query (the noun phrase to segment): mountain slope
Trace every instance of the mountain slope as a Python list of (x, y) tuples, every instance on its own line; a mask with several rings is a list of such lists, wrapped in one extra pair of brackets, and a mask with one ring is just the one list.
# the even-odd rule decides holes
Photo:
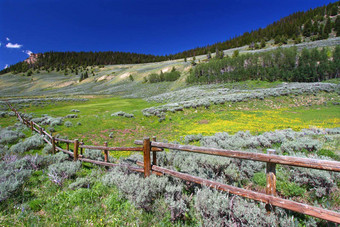
[[(79, 82), (80, 75), (71, 74), (65, 75), (61, 72), (54, 71), (50, 72), (42, 70), (38, 73), (34, 73), (29, 77), (18, 74), (7, 73), (0, 76), (0, 97), (21, 96), (34, 96), (73, 95), (117, 95), (131, 97), (146, 97), (177, 89), (188, 85), (184, 82), (190, 73), (192, 58), (188, 58), (187, 62), (182, 59), (152, 63), (136, 64), (114, 65), (109, 65), (102, 67), (87, 67), (89, 71), (93, 70), (95, 75), (91, 75), (86, 79)], [(147, 83), (143, 83), (143, 79), (150, 74), (170, 71), (174, 66), (181, 74), (181, 78), (174, 82), (165, 82), (153, 84)], [(340, 37), (330, 39), (304, 43), (296, 45), (298, 49), (306, 48), (325, 47), (332, 47), (340, 45)], [(259, 50), (249, 50), (248, 45), (234, 49), (224, 50), (224, 56), (231, 56), (236, 49), (241, 53), (257, 53), (265, 51), (270, 51), (278, 47), (272, 47)], [(203, 62), (207, 60), (207, 55), (196, 56), (196, 62)], [(280, 48), (287, 48), (293, 45), (284, 45)], [(131, 74), (133, 81), (129, 78)]]
[[(20, 62), (1, 71), (0, 74), (11, 72), (18, 73), (27, 72), (29, 69), (34, 70), (40, 70), (42, 69), (51, 71), (55, 70), (62, 71), (66, 74), (71, 72), (78, 74), (84, 67), (96, 65), (131, 64), (163, 61), (177, 59), (205, 54), (249, 45), (249, 49), (258, 49), (268, 46), (268, 41), (272, 41), (277, 45), (287, 44), (290, 40), (296, 44), (302, 42), (320, 40), (329, 38), (333, 38), (340, 35), (340, 17), (338, 17), (339, 7), (340, 1), (303, 12), (296, 12), (273, 23), (264, 28), (260, 28), (254, 31), (246, 32), (242, 35), (225, 41), (184, 51), (176, 54), (161, 56), (142, 54), (118, 52), (49, 52), (36, 55), (39, 58), (35, 61)], [(32, 74), (29, 71), (28, 75)]]

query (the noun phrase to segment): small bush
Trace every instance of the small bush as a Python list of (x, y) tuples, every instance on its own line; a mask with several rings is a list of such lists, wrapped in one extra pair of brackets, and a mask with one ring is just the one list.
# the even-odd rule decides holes
[(63, 184), (64, 180), (69, 178), (75, 175), (78, 170), (80, 169), (81, 165), (81, 163), (79, 162), (75, 162), (65, 161), (61, 163), (52, 164), (54, 165), (49, 166), (48, 171), (48, 175), (50, 179), (52, 182), (61, 186)]
[(0, 160), (0, 202), (8, 198), (21, 189), (21, 187), (25, 182), (31, 175), (32, 171), (37, 169), (39, 160), (39, 156), (30, 156), (20, 157), (16, 155), (7, 154)]
[(134, 115), (132, 114), (126, 113), (122, 111), (117, 112), (110, 115), (112, 116), (122, 116), (128, 118), (134, 118)]
[(66, 115), (66, 118), (78, 118), (78, 115), (76, 114), (70, 114)]
[(64, 126), (68, 127), (72, 127), (73, 126), (72, 122), (68, 121), (67, 120), (64, 124)]
[(51, 117), (47, 115), (43, 115), (43, 116), (39, 118), (35, 118), (31, 119), (33, 121), (39, 124), (44, 125), (48, 125), (52, 126), (61, 125), (62, 123), (62, 118), (60, 117), (57, 118)]
[(44, 154), (48, 154), (52, 153), (52, 146), (48, 144), (46, 144), (42, 151)]
[(153, 201), (164, 193), (168, 180), (166, 177), (157, 177), (153, 175), (147, 178), (140, 177), (139, 175), (133, 173), (129, 174), (126, 170), (119, 168), (114, 168), (111, 172), (105, 175), (102, 179), (103, 184), (109, 186), (115, 185), (124, 195), (138, 207), (142, 208), (148, 211), (152, 210)]
[(33, 136), (28, 138), (22, 142), (18, 143), (14, 145), (10, 148), (10, 151), (16, 153), (23, 153), (30, 150), (34, 149), (38, 149), (44, 146), (44, 141), (40, 135), (36, 134)]
[(125, 114), (125, 117), (128, 118), (134, 118), (134, 114)]
[(16, 142), (19, 138), (21, 138), (25, 137), (25, 135), (19, 132), (6, 129), (1, 129), (0, 134), (0, 143), (4, 144), (8, 144)]
[(104, 161), (104, 156), (102, 151), (100, 150), (95, 150), (85, 149), (85, 150), (84, 154), (85, 158), (88, 158), (93, 160)]
[(117, 111), (119, 112), (116, 112), (110, 115), (113, 116), (125, 116), (126, 113), (122, 111)]
[(281, 209), (276, 210), (276, 212), (271, 212), (269, 215), (262, 211), (265, 210), (264, 204), (246, 200), (237, 196), (231, 196), (219, 191), (218, 191), (205, 188), (198, 191), (195, 201), (195, 208), (199, 213), (205, 226), (253, 226), (270, 226), (279, 224), (283, 226), (286, 224), (293, 225), (293, 220), (289, 220), (287, 214)]
[(85, 188), (89, 187), (90, 183), (91, 185), (91, 181), (90, 179), (85, 177), (86, 178), (77, 178), (75, 182), (71, 183), (69, 186), (69, 188), (73, 190), (81, 188)]

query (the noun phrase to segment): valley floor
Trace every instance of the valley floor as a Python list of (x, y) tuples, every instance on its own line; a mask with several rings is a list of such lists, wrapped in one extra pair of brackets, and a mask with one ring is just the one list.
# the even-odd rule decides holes
[[(284, 95), (272, 95), (273, 89), (282, 88), (281, 83), (261, 83), (260, 84), (240, 83), (233, 85), (203, 86), (180, 90), (172, 96), (151, 95), (146, 99), (141, 99), (106, 96), (82, 96), (76, 98), (85, 98), (89, 100), (57, 101), (50, 100), (30, 101), (20, 101), (10, 100), (18, 111), (39, 121), (61, 119), (63, 124), (45, 125), (46, 129), (62, 137), (83, 140), (86, 144), (101, 145), (106, 141), (112, 146), (133, 146), (134, 140), (156, 136), (158, 141), (174, 141), (199, 145), (207, 145), (209, 140), (223, 139), (225, 147), (235, 145), (234, 149), (245, 150), (255, 150), (265, 152), (267, 148), (273, 148), (284, 154), (293, 154), (340, 160), (340, 140), (338, 131), (340, 126), (340, 105), (339, 86), (334, 84), (324, 89), (315, 90), (307, 88), (306, 92), (298, 93), (293, 90)], [(100, 226), (111, 225), (118, 226), (122, 225), (159, 226), (212, 224), (221, 221), (216, 217), (212, 220), (212, 214), (203, 202), (196, 195), (222, 198), (223, 194), (215, 194), (204, 188), (190, 191), (179, 183), (173, 187), (182, 188), (181, 200), (169, 201), (159, 192), (155, 192), (155, 201), (138, 201), (138, 191), (127, 193), (126, 188), (135, 184), (136, 176), (113, 170), (116, 176), (125, 177), (131, 185), (116, 184), (120, 180), (108, 174), (105, 169), (83, 163), (83, 167), (60, 185), (51, 182), (49, 165), (41, 169), (33, 170), (31, 175), (0, 207), (0, 225), (93, 225)], [(317, 172), (313, 175), (280, 167), (278, 171), (280, 184), (278, 191), (281, 196), (312, 204), (317, 203), (340, 212), (340, 203), (339, 178), (331, 173), (326, 184), (314, 182), (314, 187), (308, 186), (308, 182), (295, 178), (291, 173), (309, 178), (324, 178)], [(223, 180), (227, 183), (260, 191), (264, 191), (262, 167), (245, 162), (235, 169), (226, 171)], [(240, 212), (234, 209), (231, 213), (240, 219), (228, 219), (228, 223), (263, 224), (275, 219), (277, 223), (287, 223), (294, 218), (295, 223), (316, 225), (324, 222), (308, 217), (296, 217), (295, 213), (282, 211), (287, 219), (278, 216), (260, 217), (262, 223), (258, 223), (248, 215), (242, 216)], [(161, 110), (166, 105), (183, 107), (187, 101), (216, 97), (217, 93), (228, 96), (237, 95), (239, 101), (225, 100), (219, 104), (213, 104), (212, 98), (210, 104), (184, 108), (178, 111), (165, 110), (157, 115), (145, 115), (145, 109)], [(277, 135), (286, 133), (289, 141), (274, 142), (269, 145), (249, 145), (261, 135), (267, 136), (271, 133)], [(16, 130), (12, 127), (18, 120), (8, 112), (5, 104), (1, 102), (2, 110), (0, 120), (1, 130)], [(178, 156), (186, 163), (197, 162), (197, 168), (201, 165), (224, 166), (218, 161), (203, 158)], [(19, 140), (4, 142), (0, 144), (2, 163), (11, 153), (11, 149)], [(250, 206), (261, 215), (262, 203), (258, 209), (255, 205), (236, 198), (235, 202), (245, 207)], [(40, 148), (26, 151), (19, 155), (48, 155)], [(135, 154), (130, 152), (111, 153), (112, 158), (121, 159)], [(243, 99), (243, 94), (270, 94), (260, 97)], [(315, 150), (309, 151), (304, 148), (306, 142), (315, 144)], [(170, 207), (175, 203), (184, 207), (182, 211), (174, 210)], [(27, 129), (22, 129), (27, 139), (32, 135)], [(174, 189), (164, 188), (166, 195), (170, 195)], [(140, 185), (153, 183), (140, 179)], [(184, 167), (173, 159), (178, 169)], [(80, 184), (78, 179), (85, 179), (86, 185)], [(153, 184), (162, 185), (157, 179)], [(123, 111), (126, 117), (116, 113)], [(223, 208), (224, 204), (212, 204)], [(169, 152), (169, 159), (175, 155)], [(228, 159), (232, 166), (238, 166)], [(251, 174), (246, 169), (254, 169)], [(191, 193), (195, 200), (189, 199)], [(291, 145), (295, 140), (298, 145)], [(324, 195), (321, 199), (317, 193)], [(322, 193), (317, 190), (328, 190)], [(198, 160), (206, 160), (203, 164)], [(70, 114), (77, 114), (71, 118)], [(223, 132), (229, 134), (215, 134)]]

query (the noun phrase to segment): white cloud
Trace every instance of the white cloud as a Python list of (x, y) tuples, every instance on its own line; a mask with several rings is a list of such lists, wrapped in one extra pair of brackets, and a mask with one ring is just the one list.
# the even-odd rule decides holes
[(4, 68), (5, 69), (9, 67), (9, 65), (7, 63)]
[(10, 40), (7, 36), (6, 39), (7, 41), (11, 41)]
[(29, 50), (28, 50), (23, 50), (22, 52), (27, 54), (29, 57), (33, 52)]
[(6, 44), (6, 47), (9, 48), (20, 48), (24, 45), (16, 44), (18, 43), (12, 44), (13, 43), (10, 43)]

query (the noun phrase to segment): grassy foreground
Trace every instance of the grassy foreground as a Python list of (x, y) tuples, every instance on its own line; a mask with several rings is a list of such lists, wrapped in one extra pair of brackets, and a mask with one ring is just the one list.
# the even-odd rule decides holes
[[(83, 139), (86, 144), (102, 144), (107, 140), (110, 146), (133, 146), (133, 141), (148, 136), (157, 136), (158, 140), (178, 141), (184, 143), (184, 135), (195, 134), (212, 135), (217, 132), (226, 132), (233, 134), (239, 131), (249, 130), (251, 134), (255, 135), (278, 129), (291, 128), (296, 131), (306, 128), (329, 128), (340, 127), (340, 99), (337, 93), (319, 93), (314, 96), (304, 95), (266, 98), (262, 100), (255, 99), (246, 102), (228, 103), (221, 105), (212, 105), (208, 109), (201, 107), (194, 109), (187, 109), (174, 113), (168, 113), (165, 121), (159, 122), (158, 117), (145, 117), (140, 110), (161, 104), (149, 103), (141, 99), (125, 99), (117, 97), (93, 97), (87, 102), (75, 102), (53, 103), (43, 107), (30, 106), (20, 110), (21, 112), (34, 113), (36, 117), (46, 114), (55, 117), (63, 117), (71, 113), (72, 108), (79, 110), (77, 118), (69, 118), (63, 120), (72, 122), (72, 127), (60, 126), (55, 126), (55, 133), (73, 139)], [(46, 226), (120, 226), (124, 225), (141, 226), (181, 226), (185, 225), (196, 226), (201, 224), (202, 220), (190, 210), (186, 212), (185, 221), (171, 222), (171, 214), (162, 200), (155, 201), (157, 210), (146, 211), (136, 208), (132, 202), (123, 197), (117, 188), (106, 186), (97, 181), (87, 188), (72, 189), (68, 187), (78, 178), (89, 176), (96, 172), (97, 179), (105, 174), (106, 169), (88, 164), (83, 164), (81, 170), (77, 172), (75, 177), (68, 179), (60, 186), (53, 183), (44, 170), (35, 171), (30, 178), (15, 195), (0, 204), (0, 225), (9, 226)], [(265, 176), (261, 173), (256, 173), (253, 180), (258, 186), (247, 184), (255, 190), (264, 190), (260, 186), (264, 183)], [(327, 149), (333, 151), (336, 155), (340, 156), (340, 145), (338, 140), (328, 144)], [(304, 189), (292, 184), (282, 186), (283, 190), (288, 190), (287, 195), (294, 189), (299, 191), (295, 193), (304, 195)], [(333, 206), (339, 204), (340, 198), (337, 190), (330, 197), (324, 199)], [(0, 118), (1, 127), (10, 126), (17, 122), (15, 117)], [(128, 118), (110, 115), (119, 111), (134, 114), (134, 118)], [(131, 152), (110, 153), (116, 158), (130, 156)], [(311, 203), (308, 198), (302, 197), (301, 201)], [(25, 134), (30, 135), (29, 129)], [(279, 168), (278, 177), (282, 170)], [(111, 132), (113, 139), (109, 136)]]

